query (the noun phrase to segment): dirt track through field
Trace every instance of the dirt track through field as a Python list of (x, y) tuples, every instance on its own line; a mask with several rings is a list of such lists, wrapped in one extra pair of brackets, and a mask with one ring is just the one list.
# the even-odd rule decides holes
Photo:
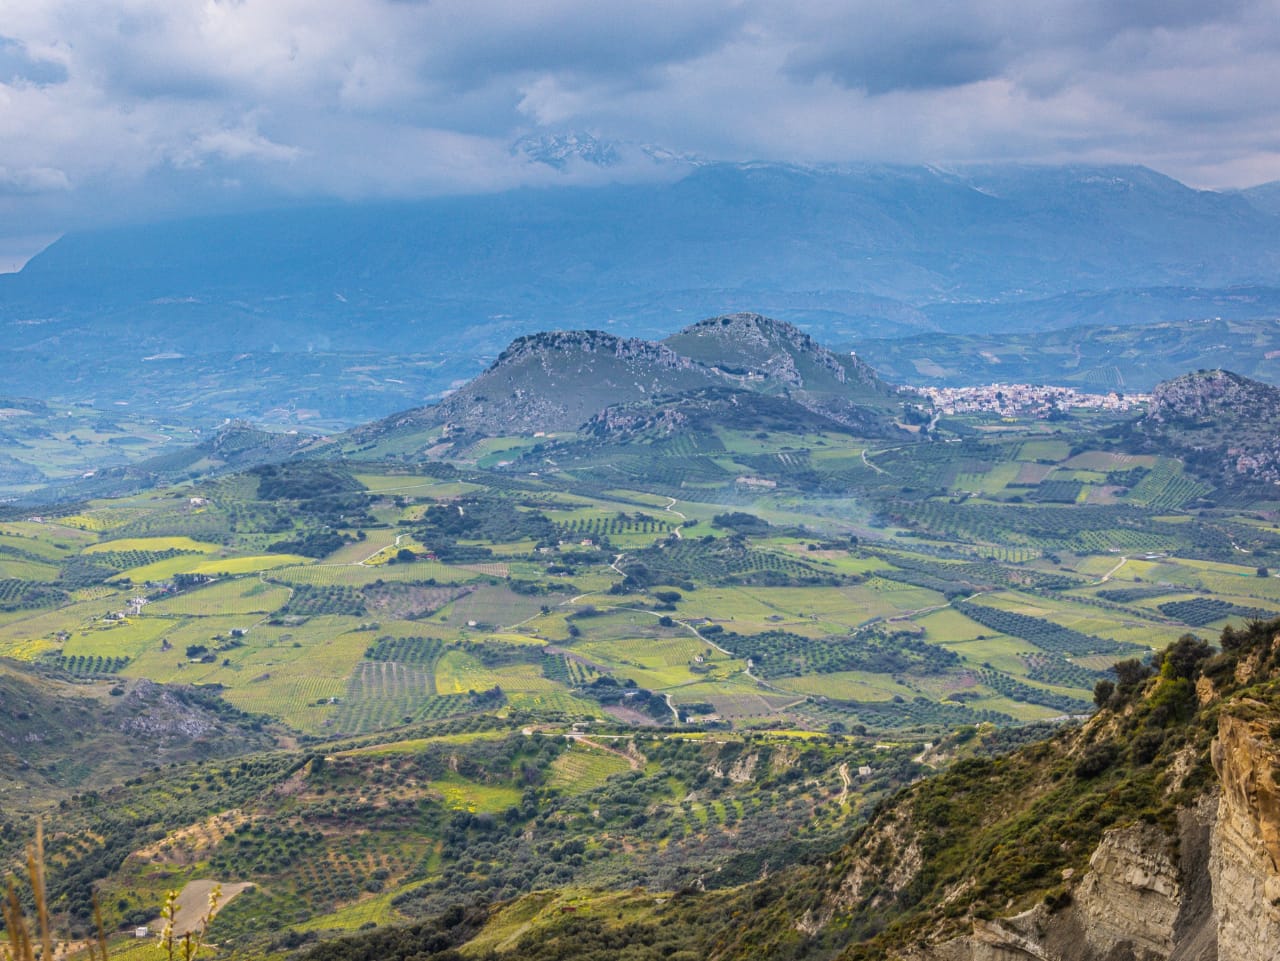
[[(183, 888), (178, 898), (176, 915), (174, 922), (174, 936), (179, 937), (199, 930), (203, 919), (208, 912), (208, 901), (210, 893), (219, 882), (207, 878), (190, 882)], [(253, 887), (253, 884), (245, 882), (222, 883), (222, 892), (217, 906), (219, 911), (241, 893)]]

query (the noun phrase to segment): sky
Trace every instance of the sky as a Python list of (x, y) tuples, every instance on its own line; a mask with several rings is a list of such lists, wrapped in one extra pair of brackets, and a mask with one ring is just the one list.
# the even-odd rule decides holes
[(100, 224), (331, 198), (409, 197), (534, 185), (667, 176), (671, 168), (626, 145), (606, 171), (585, 162), (549, 167), (513, 144), (571, 133), (715, 160), (826, 163), (1104, 162), (1145, 164), (1199, 188), (1232, 188), (1280, 179), (1280, 0), (806, 0), (37, 0), (0, 0), (0, 269), (10, 269), (61, 231)]

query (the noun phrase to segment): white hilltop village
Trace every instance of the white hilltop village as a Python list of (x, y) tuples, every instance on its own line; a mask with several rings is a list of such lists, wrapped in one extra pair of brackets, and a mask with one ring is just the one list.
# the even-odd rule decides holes
[(986, 413), (1013, 416), (1049, 417), (1054, 414), (1074, 409), (1085, 409), (1123, 412), (1145, 406), (1150, 400), (1149, 394), (1114, 391), (1102, 394), (1086, 393), (1071, 387), (1049, 385), (1007, 384), (993, 383), (985, 386), (963, 387), (913, 387), (909, 389), (930, 399), (939, 414)]

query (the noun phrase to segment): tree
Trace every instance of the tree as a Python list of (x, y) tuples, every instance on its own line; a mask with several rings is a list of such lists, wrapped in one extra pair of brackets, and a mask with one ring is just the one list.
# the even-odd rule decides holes
[(1111, 698), (1115, 691), (1115, 684), (1109, 680), (1104, 679), (1098, 681), (1095, 686), (1093, 694), (1093, 700), (1095, 705), (1099, 708), (1103, 708)]
[(1121, 692), (1126, 693), (1132, 690), (1145, 679), (1150, 676), (1151, 672), (1149, 668), (1136, 659), (1128, 659), (1114, 664), (1112, 670), (1117, 676)]
[(1165, 676), (1190, 679), (1196, 675), (1199, 664), (1212, 655), (1212, 649), (1206, 642), (1191, 634), (1185, 634), (1163, 652), (1161, 663), (1161, 673)]

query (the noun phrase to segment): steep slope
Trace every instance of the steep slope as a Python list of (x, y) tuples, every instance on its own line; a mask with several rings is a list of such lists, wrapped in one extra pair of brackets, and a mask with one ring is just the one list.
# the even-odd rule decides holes
[(1152, 449), (1165, 451), (1183, 457), (1189, 469), (1220, 487), (1235, 488), (1251, 485), (1273, 490), (1280, 482), (1280, 389), (1224, 370), (1209, 370), (1188, 374), (1160, 384), (1153, 393), (1150, 411), (1133, 428), (1135, 436)]
[(1157, 659), (1153, 675), (1131, 661), (1118, 673), (1120, 682), (1098, 692), (1104, 708), (1085, 726), (998, 760), (962, 762), (940, 777), (926, 780), (883, 809), (805, 895), (782, 898), (793, 914), (789, 935), (764, 924), (736, 939), (735, 956), (750, 956), (745, 950), (852, 940), (840, 957), (854, 959), (894, 957), (922, 961), (1013, 957), (1092, 961), (1119, 958), (1184, 961), (1267, 961), (1280, 949), (1280, 633), (1280, 621), (1223, 634), (1221, 655), (1192, 638), (1179, 641)]

